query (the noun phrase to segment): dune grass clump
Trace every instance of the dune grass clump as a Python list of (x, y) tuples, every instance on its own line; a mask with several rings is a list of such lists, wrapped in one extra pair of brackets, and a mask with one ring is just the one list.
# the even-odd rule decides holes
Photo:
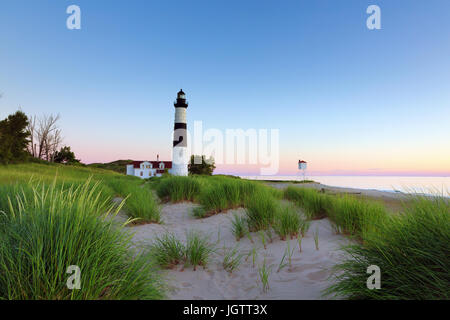
[(195, 207), (192, 211), (192, 216), (198, 219), (204, 218), (208, 215), (207, 214), (206, 210), (202, 207)]
[(289, 237), (292, 239), (298, 236), (300, 231), (301, 225), (301, 218), (298, 212), (293, 207), (289, 206), (284, 206), (279, 209), (275, 217), (275, 221), (273, 227), (275, 231), (282, 241)]
[(187, 240), (185, 253), (186, 257), (186, 264), (193, 266), (194, 272), (197, 266), (202, 266), (205, 268), (209, 260), (211, 255), (214, 251), (213, 244), (210, 243), (208, 237), (203, 235), (198, 232), (194, 231), (190, 231), (187, 235), (186, 240)]
[(194, 201), (200, 192), (201, 187), (199, 182), (196, 178), (192, 177), (170, 176), (162, 179), (158, 184), (157, 189), (157, 193), (158, 197), (166, 201), (178, 202), (183, 201)]
[[(450, 204), (449, 199), (441, 196), (429, 197), (423, 197), (417, 196), (411, 201), (403, 214), (391, 216), (375, 230), (368, 231), (362, 244), (354, 244), (344, 248), (349, 257), (335, 268), (335, 277), (336, 283), (328, 289), (325, 293), (351, 299), (390, 299), (407, 300), (411, 299), (428, 300), (441, 299), (446, 300), (450, 299)], [(371, 264), (379, 267), (381, 271), (381, 289), (369, 290), (366, 285), (368, 276), (367, 269)]]
[(223, 262), (222, 264), (224, 269), (230, 273), (238, 269), (242, 262), (242, 257), (243, 259), (244, 254), (239, 251), (238, 247), (235, 247), (231, 248), (224, 248), (224, 257)]
[(161, 219), (160, 210), (157, 202), (151, 191), (148, 189), (143, 187), (139, 184), (123, 180), (115, 179), (114, 181), (110, 181), (108, 185), (120, 196), (126, 198), (124, 209), (128, 216), (134, 219), (139, 223), (159, 223)]
[(263, 263), (258, 269), (258, 273), (259, 277), (262, 287), (262, 290), (265, 294), (269, 289), (269, 277), (271, 273), (272, 269), (272, 267), (268, 266), (266, 262), (266, 261), (265, 257)]
[(261, 230), (266, 230), (273, 225), (276, 213), (279, 209), (278, 201), (273, 198), (265, 192), (259, 192), (253, 196), (247, 205), (246, 212), (246, 218), (248, 226), (249, 231), (253, 232)]
[(150, 252), (157, 264), (163, 268), (169, 269), (173, 268), (180, 263), (185, 262), (185, 247), (183, 243), (179, 240), (172, 234), (168, 233), (156, 238), (150, 248)]
[(240, 216), (236, 214), (234, 214), (231, 223), (231, 230), (236, 239), (236, 241), (238, 241), (246, 235), (247, 229), (247, 222), (245, 218)]
[(302, 188), (290, 186), (284, 190), (284, 198), (292, 201), (305, 210), (305, 213), (308, 219), (320, 219), (324, 218), (327, 214), (330, 208), (332, 201), (331, 196), (324, 194), (320, 193), (316, 190), (307, 188)]
[(335, 198), (332, 202), (331, 207), (328, 213), (329, 217), (337, 226), (336, 230), (347, 234), (356, 235), (364, 238), (364, 234), (368, 232), (371, 229), (376, 229), (388, 216), (387, 210), (383, 205), (376, 202), (358, 199), (351, 196), (346, 195), (344, 196)]
[(176, 265), (183, 264), (184, 267), (193, 266), (194, 272), (198, 266), (206, 267), (211, 255), (215, 250), (214, 244), (210, 243), (209, 237), (196, 231), (189, 231), (186, 235), (186, 242), (184, 245), (174, 234), (166, 234), (155, 239), (151, 245), (149, 251), (154, 257), (159, 266), (168, 269), (174, 268)]
[[(89, 180), (83, 184), (64, 186), (55, 182), (49, 185), (31, 181), (27, 191), (19, 192), (13, 197), (8, 197), (9, 207), (5, 209), (2, 204), (0, 226), (0, 299), (25, 300), (39, 300), (142, 299), (158, 299), (164, 296), (163, 286), (151, 261), (147, 255), (132, 249), (131, 239), (132, 235), (118, 226), (109, 216), (117, 213), (121, 206), (114, 208), (109, 199), (105, 200), (101, 193), (99, 183), (93, 183)], [(77, 265), (81, 271), (81, 290), (69, 290), (66, 284), (69, 276), (66, 272), (71, 265)]]
[(253, 182), (243, 180), (220, 177), (221, 178), (216, 178), (207, 186), (202, 191), (199, 197), (199, 201), (209, 214), (214, 214), (219, 212), (244, 206), (255, 193), (265, 186), (260, 186)]
[(302, 219), (300, 223), (300, 230), (299, 228), (302, 237), (306, 237), (305, 236), (309, 229), (311, 224), (311, 222), (307, 220), (303, 219)]

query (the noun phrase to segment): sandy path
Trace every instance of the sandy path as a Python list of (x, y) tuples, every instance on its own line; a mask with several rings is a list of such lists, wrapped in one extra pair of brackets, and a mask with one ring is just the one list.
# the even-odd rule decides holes
[[(244, 214), (244, 209), (233, 210), (204, 219), (196, 219), (191, 216), (191, 210), (198, 205), (190, 203), (178, 203), (162, 205), (162, 217), (164, 224), (154, 224), (140, 225), (132, 227), (135, 234), (133, 240), (136, 244), (145, 246), (149, 245), (155, 236), (168, 232), (176, 234), (183, 242), (187, 231), (197, 230), (210, 236), (210, 241), (218, 247), (206, 269), (200, 268), (195, 271), (190, 268), (180, 271), (181, 267), (176, 270), (167, 270), (167, 276), (170, 288), (169, 299), (323, 299), (320, 291), (327, 287), (330, 283), (327, 279), (330, 274), (329, 270), (339, 259), (342, 255), (338, 249), (339, 245), (347, 241), (343, 236), (333, 234), (330, 223), (327, 219), (312, 221), (310, 229), (302, 243), (302, 253), (299, 252), (297, 240), (290, 240), (290, 247), (294, 250), (291, 269), (287, 266), (279, 272), (276, 272), (287, 246), (287, 241), (281, 241), (275, 234), (273, 243), (268, 243), (265, 250), (257, 233), (252, 234), (253, 243), (247, 238), (241, 239), (238, 243), (230, 231), (232, 214)], [(257, 249), (257, 264), (253, 268), (251, 256), (246, 262), (244, 256), (242, 265), (231, 274), (222, 267), (223, 255), (223, 247), (233, 247), (237, 245), (242, 253), (248, 253), (255, 245)], [(269, 280), (270, 289), (266, 292), (262, 291), (261, 284), (258, 280), (258, 267), (262, 265), (264, 259), (273, 268)], [(317, 229), (319, 233), (319, 250), (316, 251), (313, 234)]]

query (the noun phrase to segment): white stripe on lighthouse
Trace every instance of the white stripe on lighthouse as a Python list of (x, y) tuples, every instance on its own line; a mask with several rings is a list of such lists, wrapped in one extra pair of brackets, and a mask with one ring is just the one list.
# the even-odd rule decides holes
[(186, 120), (186, 108), (174, 108), (176, 109), (175, 114), (175, 123), (187, 123)]

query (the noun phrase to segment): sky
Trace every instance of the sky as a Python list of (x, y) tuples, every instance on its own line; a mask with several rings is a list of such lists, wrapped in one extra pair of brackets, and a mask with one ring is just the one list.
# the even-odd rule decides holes
[[(174, 114), (173, 102), (179, 89), (183, 88), (189, 101), (188, 128), (192, 129), (195, 121), (202, 121), (203, 130), (249, 129), (262, 130), (278, 129), (279, 135), (279, 175), (297, 174), (298, 159), (307, 160), (310, 175), (401, 175), (450, 176), (450, 0), (391, 1), (375, 0), (242, 1), (228, 0), (172, 1), (2, 0), (0, 9), (0, 119), (20, 108), (29, 115), (59, 114), (64, 141), (84, 163), (115, 161), (119, 159), (155, 160), (158, 153), (163, 160), (170, 160)], [(259, 174), (262, 164), (218, 164), (216, 172), (245, 175)], [(368, 5), (378, 5), (381, 10), (381, 30), (369, 30), (366, 25)], [(74, 4), (81, 8), (81, 30), (69, 30), (66, 25), (68, 6)]]

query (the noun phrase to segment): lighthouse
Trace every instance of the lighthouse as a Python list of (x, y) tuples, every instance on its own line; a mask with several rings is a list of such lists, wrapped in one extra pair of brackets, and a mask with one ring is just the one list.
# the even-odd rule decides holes
[(189, 158), (187, 148), (187, 124), (186, 115), (188, 104), (186, 100), (186, 96), (182, 89), (177, 93), (177, 98), (174, 104), (175, 110), (175, 122), (174, 127), (173, 148), (172, 167), (171, 174), (179, 176), (188, 176), (188, 166)]

